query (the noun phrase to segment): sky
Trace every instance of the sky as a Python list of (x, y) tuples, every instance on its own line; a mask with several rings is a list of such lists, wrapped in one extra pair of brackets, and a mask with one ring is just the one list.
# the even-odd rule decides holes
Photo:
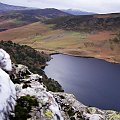
[(107, 13), (120, 12), (120, 0), (0, 0), (0, 2), (9, 4), (13, 5), (24, 6), (30, 7), (43, 8), (49, 8), (66, 9), (78, 9), (84, 11), (99, 13)]

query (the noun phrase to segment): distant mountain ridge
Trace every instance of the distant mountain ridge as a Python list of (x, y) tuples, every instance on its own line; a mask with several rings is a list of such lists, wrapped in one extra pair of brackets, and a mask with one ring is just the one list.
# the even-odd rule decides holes
[(15, 10), (23, 10), (30, 9), (30, 8), (18, 6), (16, 6), (5, 4), (0, 2), (0, 12), (10, 11)]
[(66, 10), (61, 10), (64, 12), (68, 13), (72, 15), (92, 15), (97, 13), (90, 12), (82, 11), (75, 9), (68, 9)]
[[(57, 9), (51, 8), (42, 9), (26, 8), (24, 10), (24, 7), (19, 9), (19, 7), (16, 8), (16, 6), (10, 7), (12, 6), (8, 7), (6, 6), (8, 5), (0, 4), (0, 21), (1, 22), (0, 27), (0, 32), (10, 29), (23, 26), (26, 25), (36, 22), (40, 21), (44, 21), (46, 19), (54, 18), (62, 16), (68, 16), (69, 14), (64, 12)], [(2, 6), (4, 9), (1, 8)]]
[(5, 4), (0, 2), (0, 13), (5, 12), (6, 12), (11, 15), (11, 13), (14, 14), (14, 18), (16, 13), (17, 15), (18, 13), (21, 14), (32, 16), (37, 17), (39, 17), (37, 16), (42, 17), (53, 18), (58, 16), (62, 16), (71, 15), (67, 13), (57, 9), (53, 8), (47, 8), (43, 9), (37, 8), (25, 7), (21, 6), (17, 6)]
[(37, 8), (27, 7), (21, 6), (17, 6), (5, 4), (0, 2), (0, 13), (4, 12), (8, 12), (15, 11), (26, 14), (29, 14), (33, 16), (33, 14), (37, 15), (46, 16), (52, 18), (56, 16), (59, 16), (70, 15), (70, 14), (60, 10), (53, 8), (47, 8), (43, 9)]

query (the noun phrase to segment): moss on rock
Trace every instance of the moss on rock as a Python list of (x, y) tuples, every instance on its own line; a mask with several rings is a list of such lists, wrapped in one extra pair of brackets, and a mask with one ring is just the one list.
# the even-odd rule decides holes
[(16, 106), (15, 107), (15, 116), (13, 117), (14, 116), (10, 116), (10, 120), (27, 120), (27, 118), (31, 117), (29, 114), (30, 110), (31, 112), (32, 107), (35, 107), (39, 105), (36, 98), (32, 96), (26, 95), (28, 96), (23, 96), (18, 99), (17, 102)]

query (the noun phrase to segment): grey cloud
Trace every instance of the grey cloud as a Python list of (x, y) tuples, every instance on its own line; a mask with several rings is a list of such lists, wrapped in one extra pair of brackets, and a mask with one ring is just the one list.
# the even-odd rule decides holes
[(3, 2), (16, 5), (23, 5), (32, 7), (45, 8), (49, 8), (49, 7), (61, 9), (66, 9), (70, 8), (83, 10), (86, 11), (96, 12), (100, 13), (113, 12), (119, 12), (120, 10), (120, 0), (8, 0), (10, 1), (6, 0), (0, 0), (2, 2)]

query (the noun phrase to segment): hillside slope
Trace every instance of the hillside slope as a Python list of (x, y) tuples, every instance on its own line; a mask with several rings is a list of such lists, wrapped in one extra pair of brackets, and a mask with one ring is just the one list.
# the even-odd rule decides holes
[(119, 52), (120, 48), (120, 44), (116, 42), (111, 42), (111, 38), (112, 39), (116, 36), (118, 32), (116, 31), (108, 31), (106, 30), (98, 32), (92, 33), (94, 34), (89, 33), (65, 30), (58, 29), (54, 30), (52, 29), (54, 25), (46, 25), (42, 23), (38, 22), (36, 22), (28, 25), (12, 29), (6, 31), (0, 32), (0, 40), (2, 40), (6, 41), (11, 40), (17, 43), (31, 46), (32, 47), (39, 51), (43, 51), (49, 53), (54, 53), (58, 52), (63, 53), (80, 56), (89, 57), (94, 57), (107, 60), (107, 61), (114, 62), (120, 62), (120, 57)]
[[(1, 19), (0, 27), (1, 26), (8, 28), (0, 32), (0, 40), (8, 41), (9, 40), (22, 44), (32, 46), (30, 47), (34, 48), (39, 51), (43, 51), (49, 53), (54, 53), (58, 52), (72, 55), (88, 57), (93, 57), (97, 58), (104, 59), (111, 62), (116, 62), (120, 63), (120, 53), (119, 55), (120, 48), (120, 44), (113, 39), (116, 39), (118, 35), (119, 36), (120, 25), (119, 23), (120, 15), (119, 13), (113, 14), (100, 15), (78, 16), (72, 16), (52, 18), (47, 18), (47, 19), (50, 19), (48, 20), (43, 23), (43, 22), (46, 18), (46, 17), (41, 16), (37, 15), (40, 13), (36, 13), (36, 16), (31, 13), (25, 11), (25, 13), (12, 13), (7, 15), (3, 15), (7, 17), (0, 17)], [(42, 21), (42, 22), (35, 22), (37, 21)], [(10, 23), (13, 22), (12, 26)]]
[(56, 9), (50, 8), (51, 9), (47, 8), (49, 9), (38, 9), (24, 10), (14, 11), (10, 11), (5, 13), (1, 13), (0, 16), (0, 31), (4, 31), (10, 29), (22, 26), (32, 23), (40, 21), (44, 21), (46, 19), (55, 18), (59, 16), (67, 16), (68, 14)]
[[(46, 86), (48, 90), (53, 91), (63, 91), (63, 90), (60, 84), (56, 81), (50, 78), (50, 79), (47, 77), (42, 69), (46, 64), (46, 61), (50, 60), (50, 56), (49, 56), (43, 52), (41, 52), (41, 53), (28, 46), (22, 45), (22, 46), (18, 44), (14, 43), (10, 41), (4, 42), (6, 41), (0, 41), (0, 48), (4, 49), (6, 51), (10, 54), (12, 61), (12, 62), (16, 63), (23, 64), (29, 67), (29, 70), (34, 73), (38, 73), (38, 74), (43, 76), (43, 82)], [(18, 79), (16, 77), (15, 81)], [(17, 83), (19, 83), (19, 81), (15, 82)]]
[(50, 24), (55, 24), (55, 28), (60, 29), (71, 30), (76, 31), (89, 32), (93, 32), (105, 30), (115, 30), (120, 28), (120, 13), (114, 13), (114, 14), (92, 15), (76, 16), (61, 17), (53, 19), (47, 20), (46, 19), (45, 23)]

